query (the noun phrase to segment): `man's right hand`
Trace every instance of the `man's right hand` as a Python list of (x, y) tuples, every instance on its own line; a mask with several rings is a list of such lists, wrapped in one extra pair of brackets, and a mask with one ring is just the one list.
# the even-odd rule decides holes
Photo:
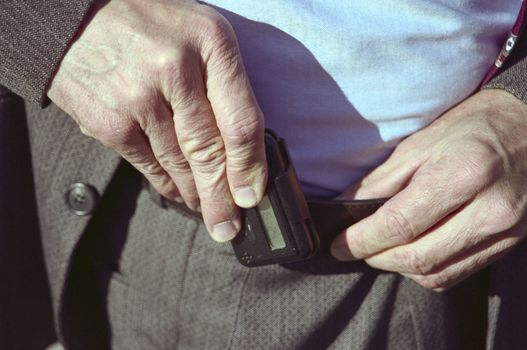
[(231, 240), (241, 227), (240, 207), (253, 207), (263, 197), (267, 175), (263, 134), (263, 118), (252, 91), (243, 66), (234, 32), (226, 20), (212, 8), (189, 0), (112, 0), (104, 3), (96, 3), (79, 34), (64, 58), (51, 84), (48, 95), (52, 101), (73, 117), (85, 134), (93, 137), (118, 152), (143, 174), (162, 195), (173, 200), (184, 200), (191, 209), (201, 209), (207, 228), (216, 241)]

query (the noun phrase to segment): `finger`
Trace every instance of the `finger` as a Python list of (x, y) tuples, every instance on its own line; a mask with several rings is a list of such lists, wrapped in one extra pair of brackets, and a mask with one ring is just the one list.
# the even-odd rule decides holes
[(190, 166), (184, 156), (179, 146), (172, 116), (172, 112), (163, 102), (158, 105), (158, 112), (151, 116), (145, 126), (145, 132), (149, 139), (152, 150), (161, 167), (167, 172), (176, 185), (181, 196), (177, 198), (172, 199), (178, 201), (183, 200), (191, 210), (197, 210), (199, 206), (199, 198)]
[(387, 198), (392, 196), (399, 192), (408, 185), (418, 168), (429, 159), (429, 150), (436, 137), (432, 137), (437, 134), (434, 123), (403, 140), (396, 146), (389, 158), (371, 172), (357, 184), (349, 189), (340, 196), (344, 199), (358, 199), (381, 198)]
[(509, 252), (520, 240), (516, 235), (507, 235), (504, 237), (500, 237), (494, 240), (484, 243), (480, 246), (475, 247), (471, 251), (464, 254), (447, 265), (443, 268), (432, 273), (424, 275), (403, 273), (402, 275), (413, 280), (423, 287), (437, 291), (443, 291), (451, 287), (487, 266), (493, 262), (499, 259)]
[[(461, 238), (452, 240), (452, 236), (458, 235), (462, 237), (465, 233), (461, 231), (450, 231), (448, 237), (442, 237), (438, 231), (432, 231), (426, 233), (423, 237), (409, 244), (392, 248), (364, 259), (371, 266), (383, 270), (402, 273), (417, 274), (429, 274), (447, 264), (454, 259), (484, 242), (492, 240), (488, 235), (484, 240), (482, 235), (471, 235), (482, 238), (478, 238), (470, 237), (475, 241), (469, 242), (470, 238)], [(463, 247), (463, 243), (468, 244)]]
[(347, 200), (354, 199), (389, 198), (401, 191), (407, 185), (420, 164), (419, 159), (411, 154), (403, 154), (396, 150), (387, 160), (371, 172), (358, 183), (348, 189), (337, 198)]
[(215, 240), (222, 242), (232, 239), (241, 228), (241, 217), (230, 192), (226, 174), (226, 158), (224, 145), (208, 100), (205, 95), (205, 89), (200, 71), (195, 64), (187, 63), (185, 67), (193, 67), (182, 71), (173, 79), (170, 98), (176, 134), (181, 150), (190, 166), (199, 196), (201, 209), (207, 229)]
[(450, 215), (411, 243), (392, 248), (369, 257), (365, 260), (370, 266), (385, 270), (403, 273), (426, 275), (433, 272), (452, 261), (458, 257), (468, 253), (476, 247), (484, 245), (488, 242), (494, 242), (505, 235), (513, 235), (518, 229), (518, 217), (507, 208), (497, 206), (493, 204), (494, 210), (492, 219), (489, 219), (488, 210), (489, 196), (483, 195), (472, 202), (454, 214)]
[(149, 141), (138, 123), (134, 123), (126, 130), (108, 140), (100, 140), (107, 146), (113, 149), (119, 153), (133, 166), (141, 173), (143, 174), (156, 190), (159, 193), (168, 198), (174, 199), (180, 196), (178, 189), (170, 177), (159, 163), (153, 153)]
[(472, 207), (468, 206), (462, 210), (448, 216), (432, 228), (410, 243), (390, 248), (364, 259), (370, 266), (384, 270), (402, 273), (419, 274), (426, 274), (431, 273), (455, 258), (472, 249), (476, 246), (484, 242), (495, 239), (495, 235), (489, 234), (484, 234)]
[(228, 182), (236, 203), (241, 207), (253, 207), (262, 199), (267, 179), (267, 171), (265, 154), (263, 117), (254, 95), (243, 66), (237, 46), (236, 41), (232, 38), (231, 49), (212, 56), (207, 64), (207, 77), (206, 82), (207, 96), (210, 101), (225, 147)]
[[(362, 259), (392, 247), (409, 243), (449, 214), (456, 210), (462, 205), (476, 196), (478, 190), (485, 185), (474, 183), (473, 179), (452, 178), (449, 171), (435, 171), (433, 165), (426, 173), (416, 174), (408, 186), (388, 201), (371, 216), (350, 227), (336, 238), (331, 247), (332, 254), (339, 260), (345, 260)], [(429, 175), (430, 171), (434, 175)]]

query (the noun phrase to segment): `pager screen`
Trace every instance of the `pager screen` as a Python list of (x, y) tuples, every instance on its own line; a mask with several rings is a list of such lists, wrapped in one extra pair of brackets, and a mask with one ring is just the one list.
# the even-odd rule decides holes
[(280, 226), (277, 220), (270, 201), (267, 195), (265, 195), (257, 207), (263, 224), (265, 233), (271, 249), (272, 250), (282, 249), (286, 247), (286, 244), (280, 228)]

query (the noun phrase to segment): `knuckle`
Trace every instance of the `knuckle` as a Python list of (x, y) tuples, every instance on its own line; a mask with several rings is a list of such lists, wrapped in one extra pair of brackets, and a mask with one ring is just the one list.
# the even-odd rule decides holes
[[(150, 84), (143, 84), (131, 82), (132, 83), (126, 83), (126, 88), (122, 89), (117, 89), (114, 94), (105, 100), (106, 112), (105, 118), (109, 123), (130, 120), (135, 120), (137, 116), (141, 116), (147, 114), (154, 109), (158, 99), (156, 92), (150, 87)], [(109, 115), (113, 118), (108, 118)]]
[(236, 132), (232, 132), (222, 133), (228, 158), (229, 158), (229, 166), (231, 170), (239, 172), (252, 171), (257, 168), (262, 164), (265, 151), (264, 149), (263, 130), (262, 124), (254, 120), (252, 123), (247, 125), (247, 128), (240, 127), (240, 129)]
[(159, 163), (158, 163), (146, 158), (142, 157), (142, 155), (137, 155), (137, 151), (136, 154), (132, 155), (129, 154), (125, 155), (124, 154), (125, 158), (129, 158), (133, 159), (133, 164), (140, 172), (149, 177), (159, 177), (165, 174)]
[(426, 275), (430, 273), (434, 268), (434, 264), (432, 264), (428, 258), (423, 256), (419, 253), (412, 249), (407, 249), (397, 254), (399, 255), (396, 257), (399, 259), (407, 271), (409, 273), (417, 275)]
[(474, 160), (466, 160), (459, 171), (457, 172), (455, 182), (462, 188), (468, 188), (479, 189), (485, 187), (489, 180), (491, 170), (486, 167), (485, 165)]
[(90, 133), (100, 141), (107, 147), (120, 149), (123, 145), (127, 145), (133, 143), (133, 140), (138, 136), (139, 129), (137, 124), (126, 118), (121, 118), (119, 115), (112, 118), (110, 118), (105, 122), (90, 126)]
[(236, 211), (236, 206), (232, 199), (229, 195), (228, 189), (225, 188), (217, 183), (217, 184), (208, 186), (200, 191), (200, 198), (210, 217), (222, 218), (231, 218)]
[(415, 280), (418, 284), (427, 289), (436, 290), (444, 290), (448, 288), (450, 280), (448, 276), (442, 273), (437, 274), (424, 276), (418, 276)]
[(181, 153), (177, 154), (172, 154), (168, 156), (161, 157), (160, 163), (162, 168), (166, 170), (168, 173), (177, 174), (186, 174), (190, 172), (190, 166), (187, 161)]
[(119, 96), (121, 101), (117, 101), (118, 105), (115, 108), (122, 111), (127, 114), (136, 113), (150, 108), (154, 103), (156, 97), (154, 93), (148, 88), (140, 84), (129, 84), (126, 88), (119, 92)]
[(228, 115), (231, 117), (227, 122), (222, 131), (223, 136), (226, 144), (233, 147), (244, 148), (254, 146), (257, 141), (261, 141), (264, 133), (261, 113), (256, 106), (247, 106), (247, 107), (239, 109), (235, 111), (228, 111)]
[[(153, 67), (156, 73), (164, 74), (169, 72), (180, 73), (183, 68), (185, 67), (184, 63), (186, 62), (185, 55), (188, 51), (184, 50), (179, 50), (172, 48), (161, 48), (156, 51), (156, 55), (155, 60), (153, 63)], [(176, 61), (179, 65), (175, 65)], [(177, 76), (180, 74), (174, 74)]]
[(407, 243), (412, 241), (418, 234), (417, 230), (414, 226), (399, 209), (389, 208), (391, 207), (386, 207), (381, 209), (380, 217), (384, 218), (384, 232), (387, 232), (390, 238), (396, 239), (398, 243)]
[(156, 176), (146, 175), (158, 193), (167, 198), (173, 198), (180, 193), (177, 187), (173, 182), (168, 176)]
[(469, 156), (462, 158), (460, 169), (456, 177), (458, 182), (463, 185), (478, 189), (483, 188), (497, 179), (503, 171), (503, 165), (501, 159), (497, 154), (486, 146), (478, 145), (479, 147), (473, 146), (474, 149)]
[(193, 189), (189, 191), (188, 188), (185, 192), (185, 200), (189, 205), (192, 208), (197, 208), (200, 204), (200, 197), (194, 187)]
[(486, 224), (485, 230), (488, 235), (499, 233), (510, 230), (517, 226), (520, 221), (522, 217), (521, 210), (517, 208), (514, 204), (510, 203), (507, 199), (500, 197), (495, 202), (493, 208), (493, 215), (488, 219), (492, 219)]
[(215, 173), (225, 162), (225, 155), (224, 146), (220, 136), (204, 137), (197, 137), (183, 141), (181, 143), (182, 150), (191, 167), (196, 169), (198, 171), (206, 173)]
[(195, 71), (192, 67), (194, 60), (188, 58), (184, 55), (170, 59), (164, 59), (161, 68), (160, 66), (161, 75), (166, 83), (168, 93), (171, 97), (171, 103), (175, 106), (185, 110), (194, 104), (197, 95)]
[(238, 45), (235, 33), (231, 25), (225, 18), (215, 11), (209, 11), (195, 24), (200, 34), (201, 48), (203, 52), (204, 61), (209, 67), (215, 71), (220, 71), (228, 75), (233, 75), (243, 70), (239, 56), (239, 52)]
[(203, 6), (199, 20), (195, 22), (196, 25), (204, 40), (209, 40), (213, 42), (224, 42), (230, 44), (234, 44), (234, 32), (229, 22), (220, 14), (215, 10), (207, 6)]
[(179, 192), (177, 188), (173, 183), (169, 183), (168, 181), (163, 181), (158, 190), (161, 195), (167, 198), (174, 198)]

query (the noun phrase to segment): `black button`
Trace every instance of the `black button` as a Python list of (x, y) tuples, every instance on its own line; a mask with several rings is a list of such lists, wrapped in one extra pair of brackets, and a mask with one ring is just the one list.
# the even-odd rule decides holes
[(99, 196), (95, 188), (92, 187), (92, 186), (81, 183), (76, 183), (71, 185), (67, 193), (66, 198), (66, 202), (71, 211), (76, 215), (80, 216), (84, 216), (89, 215), (93, 212), (98, 202)]

